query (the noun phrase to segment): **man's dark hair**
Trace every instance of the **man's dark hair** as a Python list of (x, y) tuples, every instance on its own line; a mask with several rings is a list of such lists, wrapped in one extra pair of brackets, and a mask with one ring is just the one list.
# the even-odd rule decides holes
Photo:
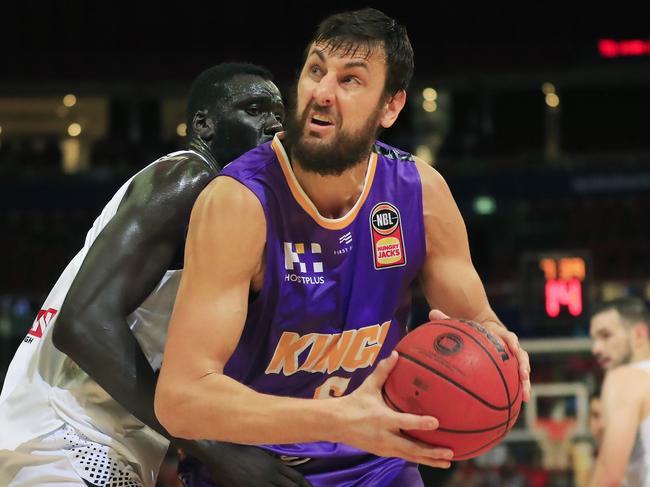
[(320, 23), (304, 54), (305, 61), (311, 45), (315, 43), (324, 44), (327, 50), (345, 55), (353, 55), (358, 52), (363, 52), (368, 58), (376, 48), (383, 48), (386, 56), (387, 71), (384, 92), (386, 96), (391, 96), (400, 90), (406, 90), (413, 75), (414, 67), (414, 53), (404, 26), (375, 8), (366, 8), (361, 10), (344, 12), (332, 15), (328, 17)]
[(625, 325), (630, 326), (639, 323), (645, 323), (650, 329), (650, 313), (645, 303), (642, 299), (635, 297), (622, 297), (594, 305), (592, 316), (606, 311), (613, 310), (617, 311), (621, 317)]
[(247, 63), (222, 63), (209, 68), (202, 72), (194, 81), (190, 89), (186, 112), (186, 121), (188, 134), (191, 132), (193, 119), (196, 112), (203, 109), (212, 110), (224, 94), (224, 85), (237, 75), (251, 75), (258, 76), (266, 80), (273, 81), (273, 74), (267, 69), (261, 66)]

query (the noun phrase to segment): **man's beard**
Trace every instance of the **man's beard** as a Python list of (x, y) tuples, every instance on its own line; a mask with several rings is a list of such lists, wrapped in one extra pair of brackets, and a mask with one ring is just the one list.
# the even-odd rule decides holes
[[(361, 129), (354, 134), (344, 130), (338, 130), (329, 143), (322, 143), (307, 141), (305, 135), (308, 114), (313, 113), (328, 114), (328, 109), (313, 110), (313, 104), (306, 107), (299, 119), (295, 104), (291, 109), (285, 121), (285, 135), (284, 142), (290, 152), (291, 158), (298, 161), (300, 165), (304, 170), (317, 173), (324, 176), (331, 175), (338, 176), (347, 169), (354, 166), (369, 155), (378, 133), (381, 106), (378, 106)], [(338, 119), (335, 128), (341, 123)]]
[(619, 358), (617, 358), (616, 362), (611, 364), (610, 367), (613, 368), (623, 365), (626, 365), (632, 362), (633, 354), (632, 345), (628, 342), (626, 344), (626, 348)]

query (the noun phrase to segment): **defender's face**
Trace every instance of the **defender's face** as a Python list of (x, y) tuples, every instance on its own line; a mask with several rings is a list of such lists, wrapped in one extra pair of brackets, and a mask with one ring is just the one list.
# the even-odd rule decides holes
[(632, 354), (632, 349), (630, 332), (623, 322), (621, 317), (617, 311), (613, 309), (609, 309), (593, 316), (590, 326), (590, 333), (592, 340), (592, 352), (603, 369), (608, 370), (627, 363), (631, 360)]
[(272, 82), (255, 75), (238, 75), (227, 83), (225, 95), (218, 101), (219, 105), (215, 107), (213, 116), (216, 121), (216, 131), (212, 146), (213, 153), (220, 163), (225, 164), (258, 145), (271, 140), (276, 133), (282, 130), (282, 123), (284, 119), (284, 106), (280, 92), (276, 85)]

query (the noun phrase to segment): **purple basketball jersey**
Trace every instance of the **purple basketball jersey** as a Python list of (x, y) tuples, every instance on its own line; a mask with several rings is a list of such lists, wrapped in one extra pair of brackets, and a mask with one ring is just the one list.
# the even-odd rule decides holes
[[(417, 276), (425, 256), (425, 241), (420, 177), (410, 155), (378, 142), (370, 157), (364, 188), (355, 206), (342, 219), (323, 218), (299, 186), (279, 137), (273, 141), (250, 151), (226, 166), (219, 177), (231, 177), (250, 189), (260, 201), (266, 216), (265, 278), (262, 289), (249, 305), (248, 315), (239, 344), (225, 368), (225, 374), (261, 393), (307, 398), (326, 398), (346, 394), (356, 389), (374, 369), (378, 361), (388, 356), (405, 333), (410, 309), (410, 285)], [(316, 486), (421, 486), (416, 466), (396, 458), (380, 458), (343, 444), (315, 442), (302, 444), (268, 445), (262, 447), (295, 466)]]

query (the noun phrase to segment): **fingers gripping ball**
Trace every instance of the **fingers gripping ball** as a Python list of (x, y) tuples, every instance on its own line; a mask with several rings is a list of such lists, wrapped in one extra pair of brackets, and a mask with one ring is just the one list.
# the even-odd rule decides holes
[(386, 381), (383, 391), (385, 401), (393, 409), (402, 412), (435, 416), (439, 421), (440, 427), (433, 431), (407, 431), (409, 435), (432, 445), (447, 447), (454, 451), (454, 460), (468, 459), (482, 454), (500, 442), (515, 423), (521, 407), (522, 393), (517, 361), (500, 338), (488, 333), (486, 329), (474, 322), (448, 319), (429, 322), (419, 327), (404, 337), (396, 346), (400, 358)]

